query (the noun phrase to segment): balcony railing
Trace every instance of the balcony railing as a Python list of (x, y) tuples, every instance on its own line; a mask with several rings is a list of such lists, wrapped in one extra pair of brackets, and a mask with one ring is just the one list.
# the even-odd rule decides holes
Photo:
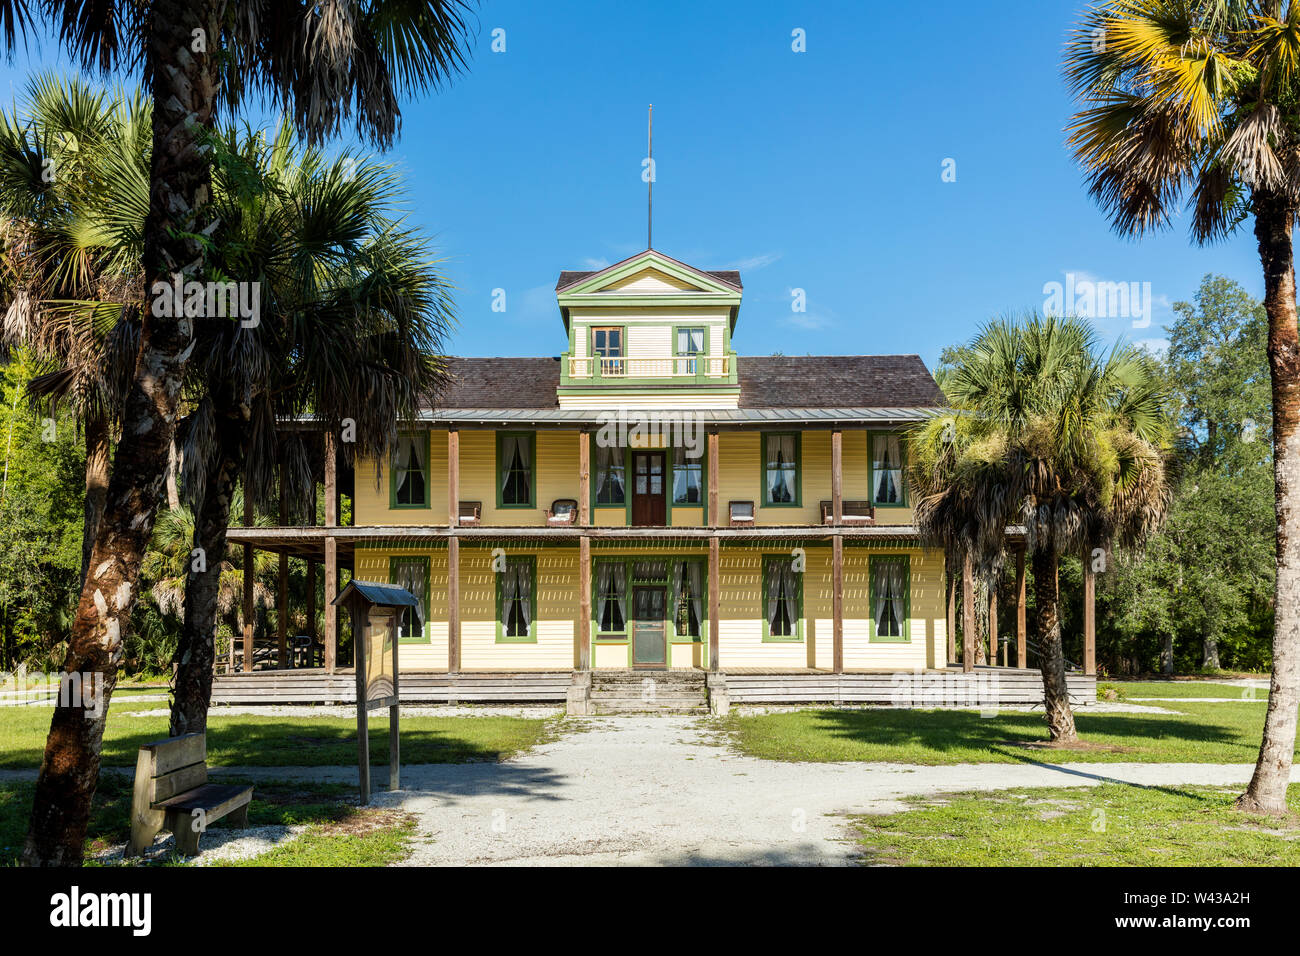
[(731, 369), (731, 356), (696, 355), (646, 358), (640, 357), (615, 357), (593, 356), (568, 358), (568, 376), (569, 380), (632, 379), (728, 379)]

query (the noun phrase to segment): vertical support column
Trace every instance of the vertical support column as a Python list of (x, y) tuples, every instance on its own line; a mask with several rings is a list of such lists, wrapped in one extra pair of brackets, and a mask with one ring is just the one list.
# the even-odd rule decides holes
[[(365, 645), (364, 635), (358, 635), (353, 638), (354, 654), (358, 739), (358, 759), (360, 794), (360, 802), (362, 806), (368, 805), (370, 796), (369, 742), (368, 731), (368, 715), (366, 695), (366, 671), (368, 664)], [(360, 600), (349, 605), (349, 617), (354, 623), (358, 615)]]
[(460, 570), (460, 539), (454, 535), (448, 538), (448, 560), (447, 583), (448, 605), (448, 673), (453, 674), (459, 673), (461, 660)]
[(1095, 608), (1095, 573), (1092, 566), (1091, 548), (1086, 541), (1082, 552), (1083, 592), (1084, 674), (1096, 675)]
[(448, 526), (454, 528), (459, 525), (459, 431), (453, 428), (448, 430)]
[[(288, 619), (289, 559), (287, 553), (282, 551), (279, 555), (278, 565), (277, 600), (277, 661), (279, 669), (285, 669), (288, 665)], [(286, 478), (286, 467), (282, 460), (279, 464), (279, 523), (282, 528), (288, 526), (288, 502), (285, 484)]]
[[(254, 591), (255, 581), (254, 560), (255, 556), (253, 546), (246, 543), (243, 547), (243, 599), (242, 603), (243, 625), (242, 641), (243, 645), (243, 673), (251, 673), (253, 669), (254, 651)], [(244, 490), (244, 510), (243, 521), (245, 527), (252, 527), (255, 523), (252, 495), (245, 471)]]
[[(590, 468), (591, 434), (585, 427), (579, 434), (579, 488), (578, 497), (579, 513), (578, 517), (580, 526), (589, 527), (591, 522), (590, 509)], [(584, 647), (586, 642), (584, 637)]]
[(709, 669), (714, 672), (719, 671), (720, 617), (720, 541), (715, 535), (709, 539), (709, 559), (708, 580), (709, 602)]
[(957, 658), (956, 641), (956, 578), (954, 570), (947, 566), (947, 556), (945, 556), (945, 575), (947, 602), (946, 614), (947, 646), (947, 662), (949, 666), (955, 664)]
[(1027, 586), (1026, 575), (1026, 546), (1022, 543), (1016, 550), (1016, 598), (1017, 606), (1016, 617), (1017, 639), (1017, 666), (1022, 669), (1027, 667), (1027, 624), (1026, 591)]
[(579, 540), (579, 574), (580, 596), (578, 632), (575, 636), (577, 665), (579, 670), (586, 671), (591, 668), (590, 656), (591, 640), (592, 589), (590, 536), (583, 534)]
[(973, 671), (976, 657), (975, 635), (975, 613), (973, 568), (971, 556), (967, 553), (964, 557), (962, 586), (963, 590), (962, 615), (963, 653), (963, 671), (968, 673)]
[(324, 568), (324, 666), (327, 674), (333, 674), (336, 668), (338, 627), (338, 608), (333, 604), (337, 596), (338, 574), (337, 542), (330, 532), (338, 523), (338, 510), (335, 437), (332, 430), (327, 430), (324, 434), (324, 512), (326, 530)]
[(307, 584), (306, 605), (307, 627), (306, 631), (309, 641), (306, 656), (306, 666), (315, 667), (315, 643), (317, 635), (316, 624), (316, 585), (318, 577), (318, 562), (309, 558), (307, 562)]
[(834, 526), (839, 527), (842, 523), (842, 431), (837, 429), (832, 431), (831, 454), (831, 487), (833, 508), (832, 521)]
[(389, 618), (390, 645), (392, 649), (393, 696), (389, 711), (389, 731), (390, 755), (389, 760), (390, 782), (390, 791), (397, 791), (401, 789), (400, 784), (400, 681), (398, 653), (399, 641), (397, 635), (396, 613)]
[(832, 540), (832, 609), (833, 627), (832, 631), (833, 649), (833, 673), (838, 674), (843, 673), (843, 535), (835, 534)]
[(713, 429), (708, 432), (707, 445), (708, 469), (708, 522), (711, 527), (716, 528), (720, 526), (718, 491), (719, 477), (719, 438), (717, 430)]
[(997, 619), (998, 603), (996, 582), (992, 582), (989, 588), (989, 664), (996, 667), (998, 661), (998, 624)]

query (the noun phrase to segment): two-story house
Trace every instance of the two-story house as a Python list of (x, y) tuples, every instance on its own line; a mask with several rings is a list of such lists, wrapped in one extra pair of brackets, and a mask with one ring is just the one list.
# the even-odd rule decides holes
[[(737, 356), (735, 348), (743, 285), (734, 271), (702, 271), (651, 249), (597, 272), (561, 272), (555, 293), (567, 347), (558, 358), (460, 358), (449, 360), (449, 387), (404, 431), (392, 462), (359, 462), (352, 477), (352, 526), (337, 528), (337, 509), (321, 528), (232, 531), (232, 539), (325, 561), (327, 606), (337, 589), (337, 566), (349, 566), (355, 578), (402, 585), (420, 602), (400, 623), (402, 669), (433, 674), (582, 674), (589, 671), (844, 673), (942, 671), (954, 658), (943, 552), (921, 546), (914, 526), (900, 431), (939, 409), (945, 398), (916, 355), (810, 356)], [(326, 607), (325, 670), (335, 670), (336, 625)]]

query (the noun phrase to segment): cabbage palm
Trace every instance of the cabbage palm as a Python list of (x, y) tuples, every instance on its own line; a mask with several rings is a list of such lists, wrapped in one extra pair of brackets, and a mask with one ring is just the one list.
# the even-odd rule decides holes
[(31, 80), (20, 107), (0, 115), (0, 228), (4, 271), (0, 288), (4, 343), (27, 346), (46, 371), (31, 382), (28, 392), (35, 401), (67, 402), (84, 432), (86, 449), (82, 571), (83, 582), (108, 488), (110, 446), (133, 369), (139, 330), (138, 307), (124, 302), (124, 292), (140, 284), (140, 227), (148, 207), (147, 171), (149, 140), (148, 113), (140, 97), (111, 96), (79, 80), (46, 73)]
[[(229, 274), (254, 275), (262, 284), (263, 311), (255, 328), (229, 323), (200, 336), (188, 384), (195, 410), (186, 426), (186, 487), (198, 514), (193, 545), (209, 556), (223, 555), (237, 481), (243, 477), (249, 495), (267, 500), (276, 481), (277, 448), (284, 452), (283, 492), (314, 516), (313, 469), (298, 432), (283, 432), (280, 422), (311, 414), (322, 428), (337, 432), (348, 418), (356, 440), (340, 446), (345, 459), (360, 455), (382, 461), (396, 442), (397, 422), (413, 418), (420, 398), (439, 386), (443, 365), (438, 355), (452, 318), (450, 291), (427, 253), (427, 240), (394, 222), (401, 198), (400, 182), (389, 167), (346, 154), (328, 161), (317, 149), (296, 145), (287, 126), (269, 144), (260, 133), (226, 134), (216, 146), (215, 204), (223, 224), (214, 235), (210, 260)], [(206, 572), (189, 574), (171, 720), (172, 734), (203, 731), (211, 692), (213, 640), (220, 591), (218, 571), (210, 560)]]
[(1085, 171), (1092, 194), (1121, 234), (1138, 236), (1168, 226), (1186, 194), (1192, 239), (1202, 244), (1226, 237), (1250, 220), (1263, 270), (1274, 425), (1275, 507), (1277, 524), (1273, 670), (1262, 744), (1252, 781), (1237, 805), (1248, 811), (1284, 814), (1300, 705), (1300, 448), (1295, 441), (1300, 420), (1300, 356), (1292, 236), (1300, 201), (1300, 4), (1284, 0), (1108, 0), (1087, 13), (1068, 41), (1064, 73), (1082, 103), (1069, 128), (1070, 143)]
[[(466, 0), (286, 0), (146, 0), (67, 3), (62, 0), (0, 0), (0, 32), (11, 51), (39, 15), (82, 67), (108, 72), (120, 68), (141, 70), (152, 107), (149, 207), (143, 234), (141, 302), (147, 289), (165, 288), (175, 275), (205, 279), (205, 235), (212, 223), (210, 167), (204, 154), (220, 106), (236, 106), (247, 87), (281, 103), (304, 134), (318, 138), (338, 132), (349, 119), (362, 136), (385, 147), (393, 141), (400, 118), (398, 98), (444, 83), (465, 67)], [(137, 363), (122, 412), (122, 437), (116, 448), (107, 496), (71, 634), (65, 671), (102, 674), (106, 701), (115, 685), (122, 636), (136, 598), (139, 573), (161, 499), (185, 373), (197, 327), (219, 320), (158, 317), (147, 310), (142, 315)], [(37, 785), (24, 861), (36, 865), (79, 864), (98, 772), (105, 717), (89, 718), (82, 707), (56, 707)]]
[(1018, 322), (1002, 319), (989, 324), (959, 355), (958, 363), (943, 376), (942, 387), (954, 411), (926, 422), (910, 435), (912, 479), (917, 490), (916, 521), (924, 537), (971, 556), (978, 575), (990, 581), (1003, 563), (1005, 529), (1023, 525), (1032, 562), (1046, 716), (1052, 741), (1067, 744), (1078, 739), (1069, 702), (1060, 625), (1058, 569), (1061, 555), (1112, 543), (1139, 543), (1160, 525), (1170, 501), (1163, 456), (1169, 438), (1158, 377), (1148, 357), (1126, 345), (1101, 353), (1095, 334), (1082, 320), (1031, 315)]

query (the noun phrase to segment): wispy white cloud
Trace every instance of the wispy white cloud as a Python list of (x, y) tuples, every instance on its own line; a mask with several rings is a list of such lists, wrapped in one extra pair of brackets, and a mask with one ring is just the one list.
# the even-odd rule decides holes
[(593, 258), (589, 257), (582, 259), (583, 268), (590, 271), (599, 271), (607, 268), (610, 264), (609, 260), (604, 257)]
[(782, 258), (783, 252), (770, 252), (749, 257), (727, 264), (723, 268), (727, 270), (754, 271), (767, 267)]

